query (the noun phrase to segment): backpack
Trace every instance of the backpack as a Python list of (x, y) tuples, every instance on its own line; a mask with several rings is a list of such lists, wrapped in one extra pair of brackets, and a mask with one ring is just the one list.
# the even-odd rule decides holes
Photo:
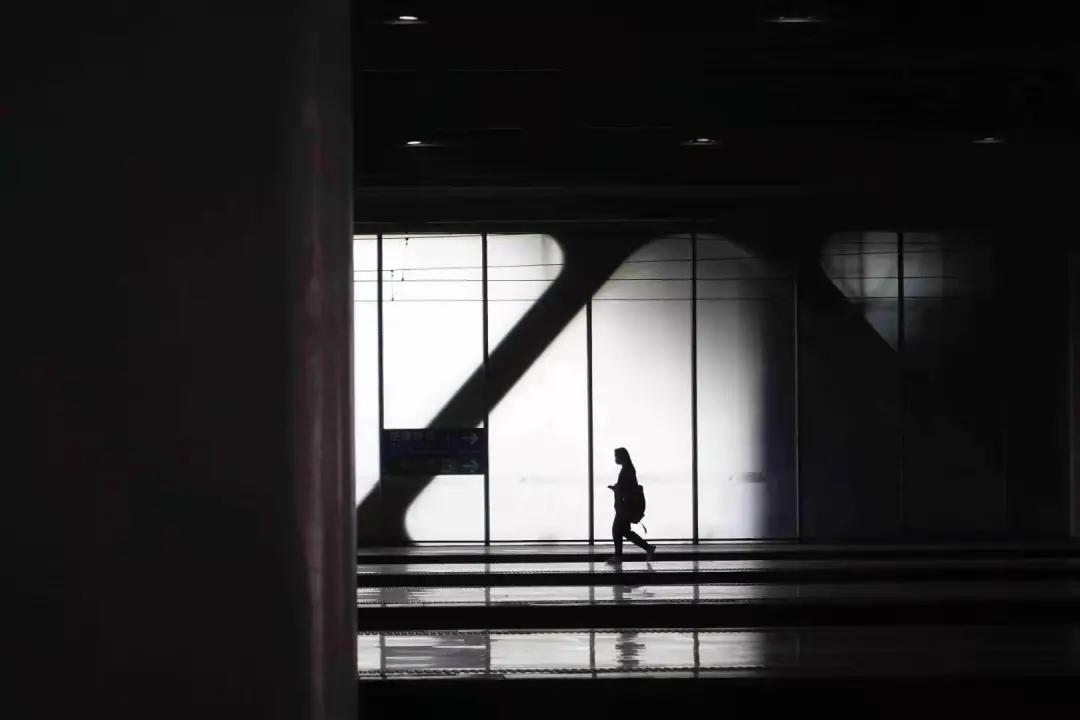
[(626, 517), (632, 523), (640, 523), (645, 513), (646, 503), (643, 487), (639, 484), (636, 484), (629, 489), (624, 498)]

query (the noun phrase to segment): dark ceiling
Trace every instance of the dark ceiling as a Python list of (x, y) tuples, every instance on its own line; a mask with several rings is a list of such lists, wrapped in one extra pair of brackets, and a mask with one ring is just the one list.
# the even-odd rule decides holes
[[(854, 184), (887, 176), (904, 181), (979, 182), (1068, 171), (1077, 158), (1080, 97), (1075, 24), (1050, 5), (1019, 3), (1003, 8), (983, 2), (711, 2), (532, 3), (442, 0), (355, 4), (356, 166), (359, 187), (558, 185)], [(712, 143), (686, 144), (696, 138), (709, 138)], [(975, 142), (989, 136), (1003, 142)]]

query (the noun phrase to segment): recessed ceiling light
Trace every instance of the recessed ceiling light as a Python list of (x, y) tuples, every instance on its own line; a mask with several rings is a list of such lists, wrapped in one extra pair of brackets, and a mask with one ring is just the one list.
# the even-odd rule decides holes
[(718, 141), (713, 138), (704, 136), (700, 136), (683, 142), (684, 145), (701, 147), (704, 146), (714, 146), (718, 144)]
[(419, 140), (408, 140), (407, 142), (406, 140), (406, 145), (411, 146), (420, 146), (424, 144), (423, 141)]
[(1004, 143), (1004, 139), (999, 136), (990, 135), (979, 138), (972, 141), (975, 144), (1000, 144)]
[(771, 18), (769, 22), (777, 24), (815, 24), (823, 22), (823, 19), (815, 15), (795, 16), (782, 16), (784, 15)]
[(419, 25), (426, 24), (426, 22), (416, 15), (403, 14), (384, 21), (384, 24), (391, 25)]

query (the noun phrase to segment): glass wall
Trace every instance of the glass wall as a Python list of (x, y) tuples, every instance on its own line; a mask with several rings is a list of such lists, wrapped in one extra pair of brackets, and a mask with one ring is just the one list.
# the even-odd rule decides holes
[[(832, 235), (823, 248), (820, 274), (806, 274), (797, 294), (794, 274), (737, 239), (709, 234), (662, 235), (623, 260), (590, 297), (561, 294), (588, 273), (553, 236), (539, 234), (356, 235), (353, 243), (356, 500), (417, 542), (609, 542), (616, 448), (629, 450), (646, 489), (648, 540), (981, 535), (1009, 530), (1013, 509), (1007, 468), (1017, 432), (1000, 382), (1010, 374), (995, 329), (1009, 309), (988, 243), (940, 232), (852, 232)], [(451, 397), (469, 407), (466, 417), (479, 428), (487, 424), (486, 469), (471, 475), (380, 476), (380, 430), (419, 430), (450, 423), (439, 418)], [(506, 350), (525, 319), (542, 325), (546, 307), (566, 326), (551, 327), (553, 341), (527, 356), (511, 353), (515, 378), (498, 402), (489, 405), (484, 383), (490, 354)], [(803, 425), (796, 447), (797, 410), (826, 422)], [(604, 245), (570, 248), (593, 258), (604, 256)]]
[[(482, 241), (479, 235), (453, 236), (383, 236), (382, 306), (384, 427), (388, 429), (418, 429), (430, 426), (436, 415), (483, 362)], [(484, 539), (484, 488), (482, 475), (440, 475), (427, 485), (406, 515), (406, 526), (411, 538), (418, 541), (451, 541)], [(383, 483), (395, 482), (395, 477), (383, 477)]]
[[(490, 414), (489, 463), (491, 539), (495, 541), (528, 540), (583, 540), (588, 538), (588, 439), (587, 344), (585, 311), (581, 311), (536, 360)], [(489, 345), (493, 352), (563, 270), (563, 252), (551, 237), (539, 235), (489, 235), (488, 240), (488, 289)]]
[(899, 317), (899, 250), (897, 233), (871, 231), (834, 234), (824, 245), (821, 266), (828, 285), (818, 276), (809, 276), (800, 288), (799, 400), (801, 417), (820, 419), (800, 425), (800, 533), (810, 537), (896, 538), (903, 534), (902, 427)]
[(904, 467), (907, 529), (912, 533), (935, 535), (961, 532), (970, 535), (989, 533), (1007, 524), (1007, 491), (1004, 468), (1003, 396), (993, 391), (1004, 375), (996, 326), (1000, 321), (991, 300), (992, 256), (989, 248), (956, 235), (922, 232), (903, 234), (903, 315), (904, 415)]
[(697, 237), (697, 427), (699, 482), (699, 536), (718, 539), (792, 537), (796, 532), (794, 278), (730, 239), (711, 236)]
[(851, 302), (859, 307), (867, 321), (893, 350), (899, 349), (899, 299), (898, 270), (899, 258), (898, 235), (894, 232), (862, 232), (858, 233), (843, 233), (832, 236), (826, 245), (822, 259), (823, 269), (832, 282)]
[(357, 503), (377, 488), (380, 470), (379, 425), (378, 327), (377, 238), (373, 236), (355, 236), (353, 243), (353, 301), (353, 327), (354, 335), (353, 354), (355, 485), (355, 496)]
[(639, 481), (646, 487), (648, 533), (651, 538), (688, 538), (693, 534), (692, 485), (691, 278), (691, 244), (689, 236), (663, 238), (650, 243), (627, 259), (601, 288), (592, 301), (594, 457), (594, 514), (597, 539), (610, 537), (613, 497), (607, 486), (615, 482), (619, 469), (612, 460), (615, 447), (626, 447), (636, 467)]
[(989, 246), (954, 235), (926, 232), (869, 232), (835, 235), (827, 245), (821, 264), (836, 287), (863, 312), (865, 319), (894, 352), (897, 406), (896, 448), (891, 457), (897, 470), (899, 531), (908, 536), (988, 535), (1003, 530), (1009, 522), (1003, 451), (1009, 445), (1003, 434), (1001, 394), (993, 390), (1002, 376), (991, 287), (993, 255)]
[[(822, 282), (800, 325), (817, 312), (799, 359), (796, 339), (797, 297), (794, 273), (730, 237), (686, 234), (656, 238), (623, 261), (590, 299), (574, 297), (570, 321), (555, 330), (553, 342), (525, 359), (519, 379), (489, 408), (484, 397), (471, 399), (487, 423), (487, 473), (405, 478), (379, 475), (380, 396), (383, 429), (430, 429), (446, 404), (487, 371), (485, 364), (548, 292), (560, 292), (558, 278), (573, 270), (556, 238), (535, 234), (357, 236), (354, 242), (357, 499), (399, 497), (411, 540), (437, 542), (610, 541), (615, 447), (628, 448), (649, 501), (645, 522), (649, 540), (784, 538), (841, 528), (849, 515), (864, 524), (852, 526), (869, 537), (892, 517), (907, 534), (993, 530), (1008, 521), (1000, 400), (987, 391), (999, 374), (992, 345), (992, 258), (986, 249), (956, 237), (929, 233), (864, 232), (834, 235), (823, 247), (822, 270), (840, 294)], [(870, 448), (845, 444), (843, 432), (828, 446), (801, 443), (818, 454), (799, 479), (795, 430), (800, 395), (851, 420), (852, 433), (876, 421), (867, 437), (893, 439)], [(846, 452), (844, 463), (858, 470), (858, 451), (896, 474), (854, 472), (833, 483), (837, 468), (822, 460)], [(813, 532), (800, 525), (812, 501), (842, 508), (843, 513), (818, 513)], [(814, 369), (824, 390), (797, 392), (797, 375)], [(847, 301), (859, 308), (863, 318), (839, 311)], [(467, 392), (485, 392), (478, 381)]]
[[(613, 449), (627, 447), (648, 496), (647, 536), (652, 539), (686, 539), (694, 536), (694, 403), (698, 406), (701, 538), (781, 537), (791, 534), (794, 498), (791, 282), (728, 239), (698, 237), (698, 332), (694, 338), (693, 235), (658, 238), (628, 257), (530, 365), (488, 415), (488, 474), (440, 475), (427, 482), (405, 515), (409, 538), (418, 541), (585, 541), (591, 536), (608, 543), (613, 512), (610, 485), (618, 478)], [(484, 351), (495, 352), (564, 270), (564, 252), (553, 237), (531, 234), (382, 236), (383, 428), (425, 429), (473, 374), (484, 372)], [(355, 280), (357, 500), (408, 478), (379, 477), (379, 412), (378, 341), (377, 236), (357, 236), (354, 243)], [(694, 352), (698, 353), (697, 398), (692, 368)], [(589, 492), (593, 492), (594, 514), (589, 518)], [(485, 536), (485, 482), (489, 532)], [(590, 402), (593, 452), (589, 457)], [(483, 259), (486, 251), (486, 305)]]

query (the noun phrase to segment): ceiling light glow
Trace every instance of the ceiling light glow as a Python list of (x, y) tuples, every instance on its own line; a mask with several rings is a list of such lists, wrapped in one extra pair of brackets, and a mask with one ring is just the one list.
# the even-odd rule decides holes
[(414, 26), (426, 24), (426, 21), (421, 19), (418, 15), (404, 14), (401, 15), (389, 17), (383, 21), (383, 24), (395, 26)]
[(822, 19), (814, 15), (807, 15), (805, 16), (779, 16), (772, 18), (769, 22), (780, 24), (814, 24), (822, 22)]

